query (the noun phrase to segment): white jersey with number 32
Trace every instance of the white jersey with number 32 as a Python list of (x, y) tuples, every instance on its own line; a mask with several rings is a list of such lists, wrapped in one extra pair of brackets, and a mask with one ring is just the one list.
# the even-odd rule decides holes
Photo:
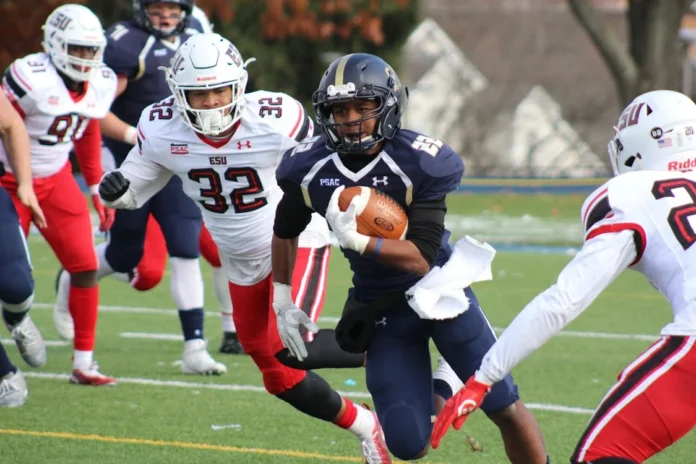
[[(71, 95), (57, 71), (46, 54), (38, 53), (17, 60), (10, 65), (3, 80), (3, 90), (23, 118), (31, 140), (31, 157), (32, 173), (35, 178), (48, 177), (60, 171), (67, 162), (69, 154), (73, 146), (73, 140), (81, 138), (90, 119), (101, 119), (106, 116), (115, 96), (117, 81), (116, 75), (106, 66), (94, 71), (86, 85), (86, 91), (76, 98)], [(0, 160), (7, 162), (7, 156), (0, 143)]]
[(675, 172), (639, 171), (622, 174), (610, 180), (588, 197), (582, 209), (582, 218), (587, 240), (604, 233), (631, 230), (633, 234), (637, 257), (631, 267), (642, 274), (669, 300), (675, 319), (662, 330), (663, 335), (696, 335), (696, 172)]
[[(270, 271), (270, 250), (276, 207), (283, 195), (275, 178), (276, 167), (282, 154), (313, 133), (313, 124), (298, 101), (285, 94), (259, 91), (247, 94), (245, 108), (239, 124), (231, 138), (217, 142), (200, 135), (187, 126), (177, 114), (172, 97), (150, 106), (143, 111), (138, 127), (139, 146), (135, 147), (119, 170), (129, 179), (143, 175), (141, 171), (160, 165), (168, 176), (152, 182), (152, 189), (157, 188), (173, 174), (181, 178), (184, 192), (197, 203), (202, 212), (205, 223), (219, 249), (223, 264), (230, 280), (239, 284), (251, 284), (264, 278)], [(328, 244), (328, 228), (325, 222), (314, 220), (313, 226), (320, 229)], [(148, 195), (135, 191), (136, 203)]]

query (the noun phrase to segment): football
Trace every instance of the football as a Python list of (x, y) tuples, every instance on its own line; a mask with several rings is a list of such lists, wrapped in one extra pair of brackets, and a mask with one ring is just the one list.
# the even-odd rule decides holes
[(338, 204), (341, 211), (346, 211), (354, 197), (359, 196), (357, 211), (357, 233), (369, 236), (390, 239), (403, 240), (407, 231), (408, 221), (406, 213), (399, 203), (386, 194), (369, 187), (354, 186), (346, 188), (341, 192)]

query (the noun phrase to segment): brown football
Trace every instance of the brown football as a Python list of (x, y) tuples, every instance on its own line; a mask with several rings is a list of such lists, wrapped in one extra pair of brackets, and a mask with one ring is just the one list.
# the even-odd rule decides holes
[(406, 213), (402, 207), (392, 198), (386, 194), (369, 187), (354, 186), (345, 188), (340, 195), (338, 204), (341, 211), (346, 211), (351, 202), (356, 195), (361, 195), (357, 211), (357, 229), (358, 233), (369, 236), (400, 240), (404, 239), (407, 231), (408, 221)]

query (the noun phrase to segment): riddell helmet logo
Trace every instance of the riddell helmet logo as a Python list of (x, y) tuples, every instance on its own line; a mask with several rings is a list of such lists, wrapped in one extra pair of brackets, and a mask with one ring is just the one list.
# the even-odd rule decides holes
[(696, 158), (692, 158), (681, 162), (673, 161), (668, 163), (668, 171), (680, 171), (691, 170), (696, 168)]
[(196, 79), (197, 82), (203, 82), (215, 80), (217, 79), (217, 76), (198, 76)]

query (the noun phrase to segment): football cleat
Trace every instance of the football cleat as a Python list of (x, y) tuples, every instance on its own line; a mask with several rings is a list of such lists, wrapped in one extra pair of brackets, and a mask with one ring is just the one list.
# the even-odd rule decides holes
[(186, 374), (211, 375), (221, 375), (227, 373), (227, 368), (225, 365), (215, 361), (207, 351), (207, 341), (200, 339), (192, 339), (185, 342), (181, 366), (182, 372)]
[[(366, 464), (391, 464), (391, 458), (386, 443), (383, 430), (375, 412), (371, 412), (374, 419), (374, 424), (370, 440), (365, 440), (361, 442), (361, 450)], [(366, 404), (361, 405), (367, 409), (371, 408)]]
[(70, 276), (68, 272), (61, 268), (58, 272), (55, 283), (56, 295), (56, 300), (53, 309), (53, 318), (55, 327), (60, 337), (69, 341), (74, 338), (74, 326), (72, 317), (69, 311), (68, 303), (70, 287)]
[(0, 407), (18, 407), (25, 404), (28, 394), (27, 386), (22, 372), (18, 369), (15, 373), (10, 373), (1, 378), (0, 379)]
[(245, 354), (236, 332), (224, 332), (222, 341), (219, 350), (220, 353), (229, 354)]
[(94, 361), (88, 369), (80, 369), (74, 368), (70, 378), (70, 383), (74, 384), (96, 386), (113, 386), (117, 383), (114, 378), (101, 374), (98, 370), (98, 364)]
[(41, 367), (46, 361), (46, 350), (44, 341), (40, 332), (31, 319), (29, 315), (26, 315), (21, 322), (14, 326), (7, 325), (18, 348), (22, 357), (27, 364), (35, 368)]

